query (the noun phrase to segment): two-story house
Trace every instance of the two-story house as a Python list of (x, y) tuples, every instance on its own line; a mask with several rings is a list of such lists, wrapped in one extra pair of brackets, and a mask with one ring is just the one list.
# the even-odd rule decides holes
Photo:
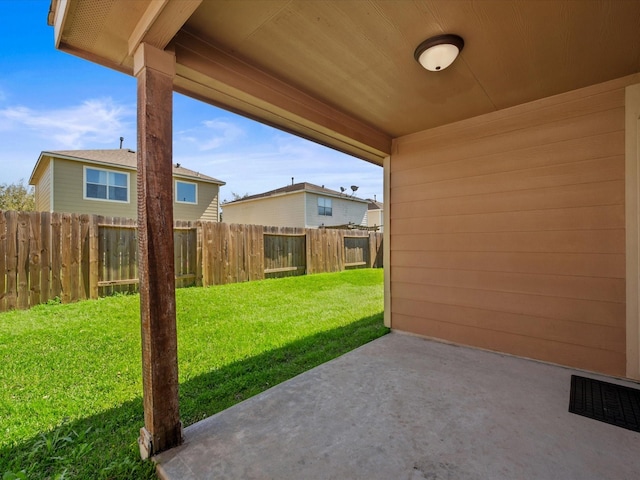
[[(35, 186), (35, 196), (36, 210), (41, 211), (94, 214), (118, 217), (137, 218), (137, 156), (134, 151), (127, 149), (111, 149), (103, 150), (42, 151), (29, 180), (29, 184)], [(218, 221), (219, 187), (226, 183), (176, 164), (173, 167), (174, 219), (179, 220), (191, 220)]]
[(329, 227), (351, 224), (367, 226), (368, 201), (320, 186), (305, 182), (291, 184), (287, 186), (222, 204), (223, 220), (227, 223), (254, 224), (272, 226), (313, 228), (322, 226)]

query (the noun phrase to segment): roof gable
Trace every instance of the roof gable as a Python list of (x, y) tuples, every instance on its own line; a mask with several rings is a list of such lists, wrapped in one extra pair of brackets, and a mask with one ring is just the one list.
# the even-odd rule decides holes
[[(132, 170), (137, 170), (137, 155), (135, 151), (128, 149), (102, 149), (98, 150), (80, 150), (58, 151), (42, 151), (29, 180), (30, 185), (35, 179), (36, 173), (43, 157), (60, 158), (85, 163), (92, 163), (101, 164), (107, 166), (115, 166)], [(226, 183), (217, 179), (183, 167), (179, 163), (173, 165), (172, 172), (174, 176), (181, 177), (195, 181), (223, 185)]]
[(258, 194), (248, 196), (234, 201), (226, 202), (226, 205), (278, 196), (305, 192), (340, 198), (357, 202), (362, 202), (367, 203), (367, 200), (352, 196), (347, 195), (344, 193), (306, 182), (300, 182)]

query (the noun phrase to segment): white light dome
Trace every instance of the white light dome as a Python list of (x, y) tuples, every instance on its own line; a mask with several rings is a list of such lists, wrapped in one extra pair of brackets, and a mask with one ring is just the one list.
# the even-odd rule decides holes
[(464, 41), (460, 36), (447, 34), (433, 37), (421, 43), (417, 48), (414, 54), (414, 58), (426, 69), (432, 71), (439, 71), (443, 70), (452, 64), (464, 46)]

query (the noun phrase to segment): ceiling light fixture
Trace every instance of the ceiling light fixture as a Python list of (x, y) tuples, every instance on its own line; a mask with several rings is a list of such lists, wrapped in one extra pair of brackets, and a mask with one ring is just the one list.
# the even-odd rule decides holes
[(414, 57), (425, 69), (432, 71), (441, 71), (448, 67), (453, 62), (464, 47), (464, 41), (460, 36), (452, 34), (445, 34), (432, 37), (421, 43), (415, 50)]

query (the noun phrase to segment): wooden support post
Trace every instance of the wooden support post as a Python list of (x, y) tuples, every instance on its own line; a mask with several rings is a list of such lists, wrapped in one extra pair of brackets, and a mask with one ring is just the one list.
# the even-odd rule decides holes
[(140, 286), (144, 416), (144, 424), (139, 441), (141, 455), (144, 459), (182, 443), (182, 429), (179, 416), (176, 317), (175, 294), (172, 181), (172, 106), (173, 78), (175, 74), (175, 56), (171, 53), (160, 50), (147, 44), (141, 44), (136, 51), (134, 58), (134, 72), (138, 82), (138, 167), (137, 178), (138, 200), (138, 256)]

